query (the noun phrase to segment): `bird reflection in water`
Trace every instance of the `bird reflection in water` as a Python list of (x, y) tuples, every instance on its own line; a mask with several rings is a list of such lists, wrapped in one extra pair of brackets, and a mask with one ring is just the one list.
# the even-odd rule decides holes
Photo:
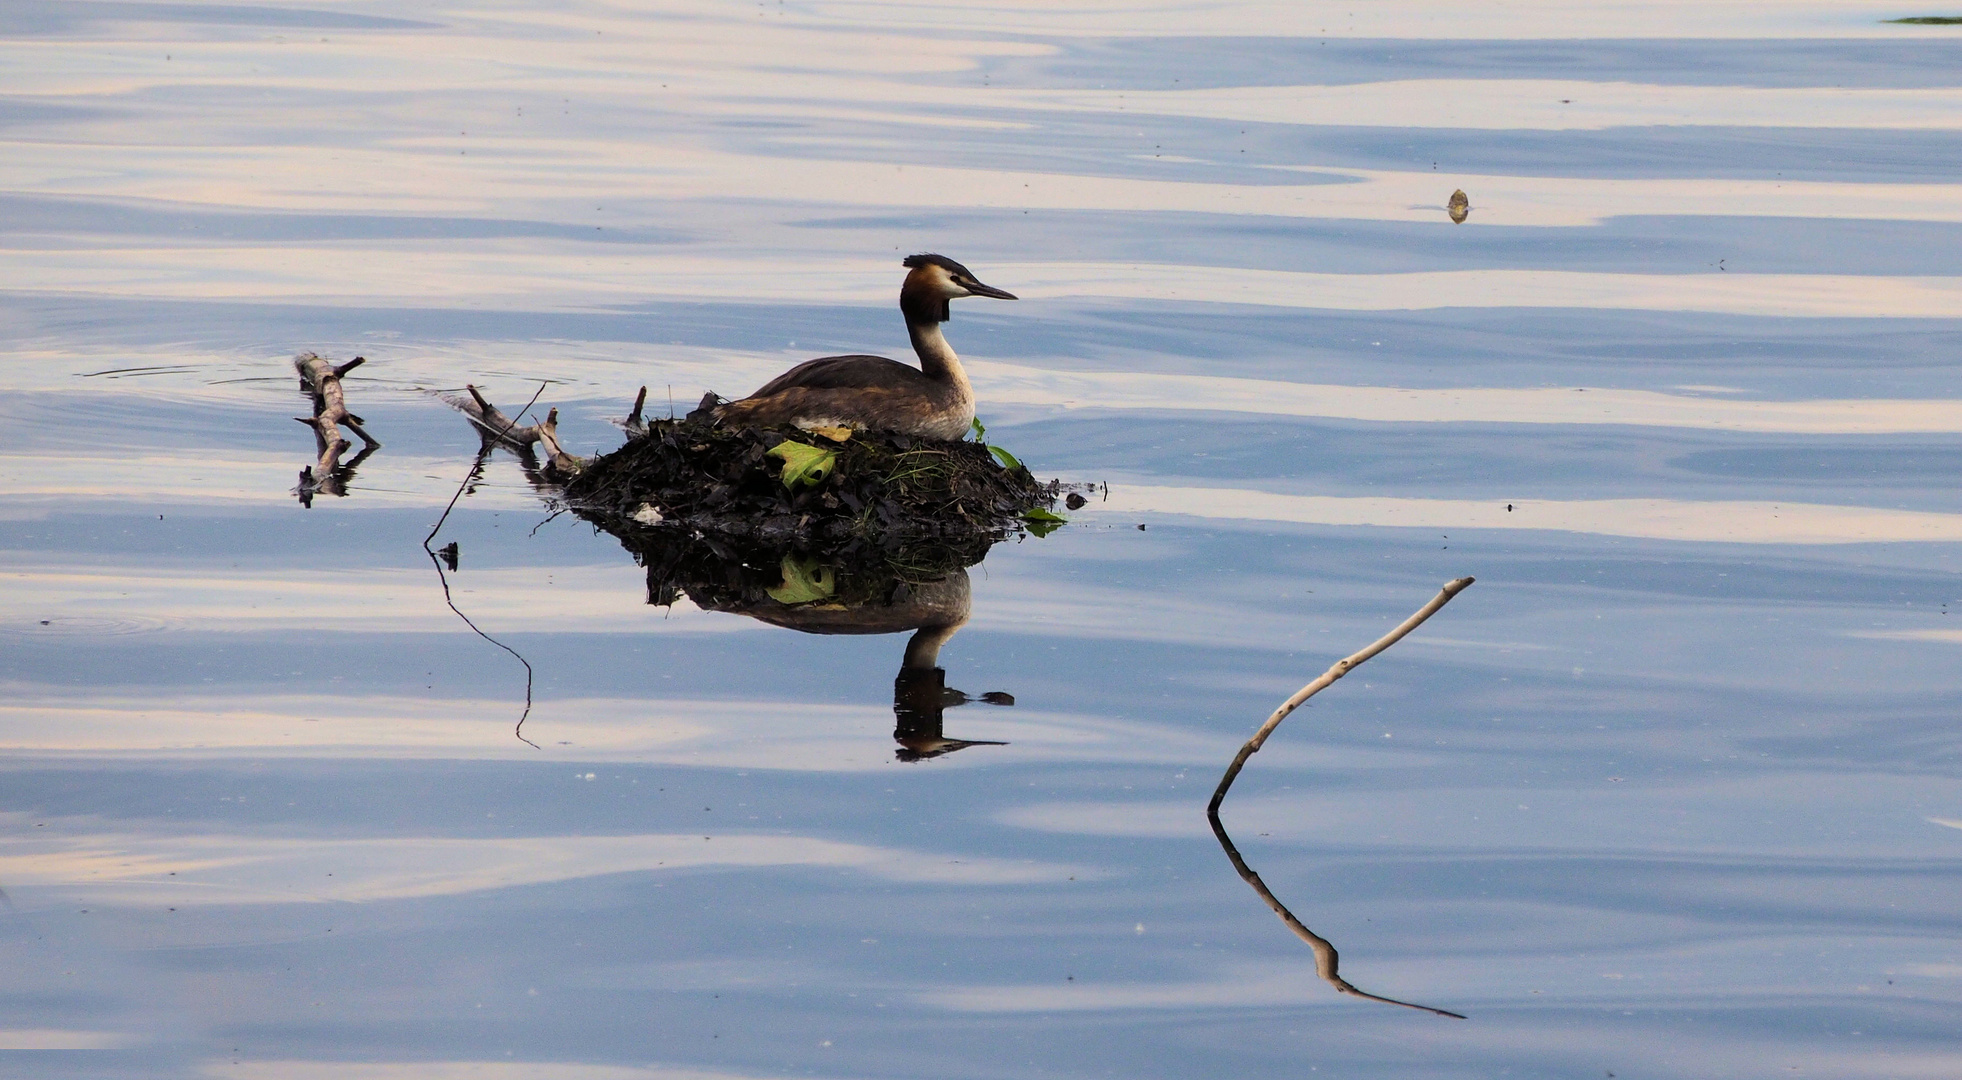
[[(962, 691), (945, 686), (945, 671), (937, 665), (938, 651), (967, 618), (965, 603), (960, 614), (960, 621), (919, 627), (909, 641), (894, 685), (895, 741), (901, 745), (895, 752), (899, 760), (909, 762), (937, 757), (975, 745), (1007, 745), (1001, 742), (948, 738), (943, 731), (944, 710), (974, 701)], [(985, 694), (978, 700), (991, 704), (1013, 705), (1013, 696), (998, 691)], [(967, 576), (965, 570), (957, 572), (964, 601), (967, 593)]]

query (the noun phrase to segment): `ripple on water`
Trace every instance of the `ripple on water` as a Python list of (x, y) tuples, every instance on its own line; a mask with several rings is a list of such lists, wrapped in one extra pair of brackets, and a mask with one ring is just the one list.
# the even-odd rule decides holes
[(171, 628), (171, 622), (163, 619), (138, 616), (57, 616), (46, 619), (9, 619), (0, 621), (0, 635), (48, 637), (109, 637), (153, 633)]

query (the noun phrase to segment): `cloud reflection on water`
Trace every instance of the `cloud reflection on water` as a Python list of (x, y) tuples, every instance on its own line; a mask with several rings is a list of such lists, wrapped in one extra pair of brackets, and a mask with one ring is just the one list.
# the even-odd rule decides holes
[[(47, 698), (0, 704), (0, 746), (23, 758), (291, 758), (668, 764), (696, 768), (752, 768), (812, 772), (861, 772), (894, 766), (885, 738), (894, 721), (888, 708), (778, 700), (693, 701), (670, 698), (540, 699), (524, 730), (542, 749), (522, 745), (510, 735), (513, 701), (334, 695), (270, 694), (247, 697), (172, 697), (168, 704), (95, 695), (82, 700)], [(1020, 708), (962, 716), (969, 734), (998, 737), (1017, 747), (1017, 761), (1168, 764), (1231, 751), (1229, 742), (1162, 724)], [(989, 762), (964, 755), (956, 761), (975, 767)]]
[(403, 836), (349, 839), (233, 835), (86, 831), (85, 824), (54, 820), (48, 832), (35, 831), (0, 846), (0, 881), (30, 900), (57, 895), (64, 901), (156, 906), (361, 902), (433, 898), (489, 890), (541, 885), (616, 874), (801, 867), (851, 870), (893, 882), (972, 886), (1028, 885), (1098, 877), (1091, 867), (967, 856), (934, 855), (803, 836), (740, 833), (540, 836), (476, 838)]
[[(595, 250), (550, 240), (424, 241), (408, 244), (310, 243), (305, 261), (296, 261), (291, 245), (173, 247), (160, 243), (108, 252), (39, 251), (17, 244), (9, 257), (28, 279), (11, 287), (17, 293), (108, 294), (129, 298), (327, 302), (380, 308), (521, 301), (533, 311), (591, 311), (664, 297), (757, 301), (753, 260), (710, 260), (691, 252)], [(1252, 305), (1344, 311), (1419, 310), (1446, 308), (1568, 308), (1671, 311), (1814, 318), (1942, 318), (1962, 307), (1962, 277), (1736, 273), (1636, 274), (1559, 270), (1493, 269), (1358, 274), (1172, 265), (1012, 262), (995, 267), (990, 275), (1015, 281), (1025, 299), (1059, 301), (1082, 298)], [(800, 259), (800, 299), (808, 302), (869, 303), (891, 291), (889, 259)], [(104, 271), (103, 257), (114, 257), (116, 270)]]
[(561, 1061), (528, 1060), (524, 1061), (459, 1059), (392, 1062), (356, 1062), (340, 1060), (259, 1060), (212, 1062), (203, 1076), (241, 1080), (775, 1080), (800, 1074), (710, 1071), (686, 1066), (624, 1066)]
[(1962, 127), (1962, 88), (1770, 88), (1727, 86), (1647, 85), (1637, 83), (1488, 78), (1484, 79), (1429, 79), (1322, 86), (1310, 85), (1239, 87), (1182, 90), (1080, 90), (998, 91), (981, 99), (989, 104), (1048, 109), (1106, 111), (1296, 125), (1515, 130), (1586, 130), (1625, 126), (1805, 127), (1940, 130)]
[(1802, 545), (1962, 541), (1962, 514), (1796, 503), (1638, 499), (1506, 502), (1500, 499), (1470, 500), (1292, 495), (1242, 489), (1131, 485), (1113, 484), (1109, 502), (1097, 505), (1101, 515), (1154, 513), (1213, 519), (1388, 528), (1500, 530), (1541, 529), (1683, 542)]

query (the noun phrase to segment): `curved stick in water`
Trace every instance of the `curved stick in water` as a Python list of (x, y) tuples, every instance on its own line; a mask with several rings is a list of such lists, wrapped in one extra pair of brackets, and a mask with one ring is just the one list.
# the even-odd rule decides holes
[(1215, 836), (1237, 871), (1284, 923), (1315, 952), (1318, 975), (1340, 993), (1463, 1020), (1462, 1014), (1371, 994), (1357, 988), (1338, 975), (1338, 953), (1332, 944), (1309, 929), (1280, 902), (1242, 858), (1224, 828), (1219, 816), (1220, 804), (1247, 761), (1293, 710), (1364, 662), (1392, 646), (1434, 614), (1475, 580), (1469, 576), (1448, 582), (1433, 599), (1398, 626), (1366, 648), (1340, 661), (1281, 704), (1241, 749), (1222, 778), (1208, 806), (1208, 819)]

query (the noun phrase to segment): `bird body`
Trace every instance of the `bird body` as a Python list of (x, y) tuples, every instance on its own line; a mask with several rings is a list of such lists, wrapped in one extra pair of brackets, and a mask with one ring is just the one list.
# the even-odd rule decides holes
[(811, 359), (790, 369), (742, 399), (715, 407), (711, 414), (718, 424), (763, 426), (792, 425), (804, 428), (844, 428), (952, 440), (965, 436), (975, 416), (975, 394), (959, 359), (943, 335), (940, 324), (948, 320), (951, 299), (974, 296), (1015, 299), (1014, 295), (981, 283), (964, 266), (940, 255), (920, 254), (903, 260), (909, 270), (899, 301), (921, 368), (885, 358), (858, 354)]

